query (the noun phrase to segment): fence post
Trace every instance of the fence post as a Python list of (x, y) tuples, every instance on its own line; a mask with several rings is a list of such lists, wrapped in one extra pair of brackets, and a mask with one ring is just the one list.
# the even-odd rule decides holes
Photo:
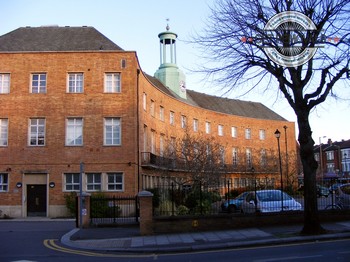
[(139, 202), (140, 206), (140, 234), (143, 235), (152, 235), (153, 233), (153, 205), (152, 201), (153, 195), (151, 192), (147, 191), (142, 191), (138, 193)]
[[(78, 210), (81, 210), (81, 212), (78, 212), (78, 220), (76, 221), (80, 221), (78, 223), (79, 228), (81, 225), (84, 229), (85, 228), (89, 227), (90, 223), (90, 196), (92, 196), (88, 193), (83, 192), (82, 194), (78, 194)], [(82, 214), (82, 219), (80, 219), (80, 215)], [(80, 202), (82, 206), (80, 208)], [(79, 224), (82, 223), (82, 225)], [(81, 199), (82, 201), (79, 200)]]

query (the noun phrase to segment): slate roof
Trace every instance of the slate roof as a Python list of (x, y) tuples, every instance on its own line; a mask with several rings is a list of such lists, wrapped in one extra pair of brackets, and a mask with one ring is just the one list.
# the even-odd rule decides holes
[(38, 51), (42, 52), (49, 51), (77, 51), (116, 50), (124, 50), (94, 28), (85, 26), (81, 27), (69, 27), (47, 26), (42, 27), (21, 27), (4, 35), (0, 36), (0, 52), (33, 52)]
[(183, 99), (177, 95), (168, 88), (162, 84), (159, 80), (154, 77), (150, 76), (146, 74), (146, 77), (159, 89), (165, 93), (173, 97), (186, 103), (206, 109), (227, 114), (258, 119), (273, 120), (284, 121), (288, 121), (261, 103), (256, 102), (244, 101), (240, 100), (214, 96), (202, 93), (197, 92), (192, 90), (187, 90), (187, 99)]
[(196, 92), (191, 90), (187, 90), (187, 94), (201, 107), (206, 109), (224, 113), (234, 115), (253, 118), (269, 120), (288, 121), (282, 117), (261, 103), (257, 102), (246, 101), (221, 97), (213, 96), (202, 93)]

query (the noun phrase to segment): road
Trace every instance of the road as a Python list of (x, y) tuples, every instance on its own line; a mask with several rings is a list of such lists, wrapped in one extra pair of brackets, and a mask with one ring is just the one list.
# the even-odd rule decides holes
[(132, 254), (110, 253), (102, 253), (90, 251), (78, 250), (63, 246), (59, 241), (62, 235), (68, 232), (75, 226), (73, 221), (57, 221), (33, 222), (6, 221), (0, 220), (0, 262), (7, 262), (22, 261), (53, 262), (70, 261), (75, 262), (82, 261), (86, 262), (99, 261), (138, 261), (142, 262), (155, 261), (165, 261), (169, 262), (176, 261), (199, 261), (203, 262), (216, 261), (255, 261), (259, 262), (280, 261), (315, 261), (319, 262), (326, 261), (350, 261), (350, 240), (343, 240), (286, 245), (266, 247), (255, 247), (240, 249), (223, 250), (206, 252), (168, 254)]

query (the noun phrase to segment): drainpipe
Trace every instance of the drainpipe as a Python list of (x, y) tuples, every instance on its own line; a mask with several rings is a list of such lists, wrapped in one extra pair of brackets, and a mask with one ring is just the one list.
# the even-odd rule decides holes
[(137, 69), (137, 81), (136, 85), (137, 89), (137, 95), (136, 93), (137, 99), (137, 106), (136, 111), (137, 109), (136, 115), (137, 115), (136, 119), (137, 123), (136, 122), (137, 132), (137, 186), (138, 194), (140, 191), (140, 139), (139, 120), (139, 81), (140, 69)]

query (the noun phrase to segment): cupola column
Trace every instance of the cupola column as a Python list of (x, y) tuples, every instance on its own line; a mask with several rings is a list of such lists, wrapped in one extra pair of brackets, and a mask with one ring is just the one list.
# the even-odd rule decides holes
[(160, 46), (160, 65), (158, 70), (156, 71), (155, 76), (158, 79), (165, 85), (173, 91), (182, 98), (186, 99), (186, 91), (185, 76), (182, 71), (178, 68), (177, 64), (176, 51), (176, 44), (177, 34), (170, 31), (169, 25), (166, 26), (166, 31), (162, 32), (163, 33), (158, 34)]

